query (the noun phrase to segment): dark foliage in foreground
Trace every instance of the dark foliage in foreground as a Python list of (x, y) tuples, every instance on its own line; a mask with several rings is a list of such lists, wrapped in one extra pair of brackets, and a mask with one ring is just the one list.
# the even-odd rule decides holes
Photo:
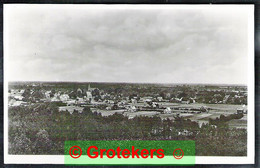
[[(103, 117), (99, 114), (91, 112), (89, 108), (85, 108), (82, 114), (76, 113), (71, 114), (58, 111), (57, 105), (45, 103), (24, 107), (14, 107), (9, 109), (9, 154), (63, 154), (64, 142), (67, 140), (196, 140), (196, 155), (205, 156), (245, 156), (247, 147), (247, 134), (245, 129), (229, 129), (226, 123), (232, 117), (220, 117), (219, 121), (214, 120), (209, 124), (204, 125), (200, 128), (197, 122), (192, 121), (188, 119), (186, 120), (181, 117), (176, 117), (174, 122), (168, 119), (163, 121), (159, 116), (150, 117), (144, 116), (137, 116), (130, 120), (125, 116), (121, 114), (115, 114), (107, 117)], [(210, 125), (216, 123), (217, 127)], [(239, 116), (231, 116), (235, 118)]]

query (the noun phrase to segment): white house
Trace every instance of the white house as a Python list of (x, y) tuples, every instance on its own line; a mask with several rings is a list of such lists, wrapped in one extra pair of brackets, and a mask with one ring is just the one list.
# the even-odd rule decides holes
[(162, 100), (163, 102), (163, 97), (157, 97), (157, 100), (161, 102)]
[(170, 114), (172, 111), (170, 107), (166, 107), (166, 109), (164, 111), (165, 114)]
[(67, 94), (62, 94), (60, 97), (61, 102), (62, 101), (66, 101), (69, 100), (69, 95)]

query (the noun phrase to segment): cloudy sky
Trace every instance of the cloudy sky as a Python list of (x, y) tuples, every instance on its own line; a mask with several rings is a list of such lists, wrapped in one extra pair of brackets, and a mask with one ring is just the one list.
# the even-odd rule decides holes
[(248, 9), (242, 6), (238, 7), (208, 6), (190, 7), (152, 7), (114, 6), (60, 5), (12, 5), (5, 5), (4, 11), (5, 29), (5, 58), (8, 62), (7, 68), (9, 81), (47, 81), (112, 82), (138, 82), (161, 83), (198, 83), (247, 84), (248, 38)]

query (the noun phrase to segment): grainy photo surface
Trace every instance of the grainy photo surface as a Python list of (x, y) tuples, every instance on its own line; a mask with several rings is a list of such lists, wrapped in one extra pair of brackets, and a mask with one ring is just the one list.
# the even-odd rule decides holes
[(249, 66), (249, 12), (248, 8), (239, 7), (215, 6), (183, 8), (141, 7), (118, 6), (110, 7), (99, 5), (94, 8), (82, 5), (27, 5), (23, 6), (15, 5), (7, 5), (5, 15), (5, 70), (7, 89), (6, 88), (8, 118), (7, 122), (8, 130), (8, 155), (64, 155), (64, 142), (70, 140), (194, 140), (196, 144), (196, 156), (248, 156), (248, 115), (255, 112), (249, 110), (248, 106)]

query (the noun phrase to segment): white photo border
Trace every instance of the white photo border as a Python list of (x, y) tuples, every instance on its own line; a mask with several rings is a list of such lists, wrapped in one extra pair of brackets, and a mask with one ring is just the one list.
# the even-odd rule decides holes
[(248, 106), (247, 135), (247, 156), (243, 157), (235, 157), (203, 156), (196, 156), (196, 164), (255, 164), (255, 77), (254, 54), (254, 5), (188, 5), (124, 5), (97, 5), (99, 4), (91, 5), (86, 4), (82, 5), (74, 5), (46, 4), (4, 4), (4, 39), (4, 63), (3, 67), (4, 77), (4, 163), (7, 164), (64, 164), (64, 155), (12, 155), (8, 154), (8, 88), (8, 74), (7, 70), (8, 62), (8, 50), (6, 44), (8, 44), (8, 30), (6, 16), (11, 9), (17, 8), (22, 5), (23, 6), (36, 6), (40, 5), (49, 6), (63, 6), (68, 8), (72, 6), (81, 7), (100, 8), (123, 9), (127, 8), (152, 9), (160, 8), (175, 9), (204, 8), (209, 8), (217, 6), (223, 8), (245, 8), (248, 12), (248, 86)]

